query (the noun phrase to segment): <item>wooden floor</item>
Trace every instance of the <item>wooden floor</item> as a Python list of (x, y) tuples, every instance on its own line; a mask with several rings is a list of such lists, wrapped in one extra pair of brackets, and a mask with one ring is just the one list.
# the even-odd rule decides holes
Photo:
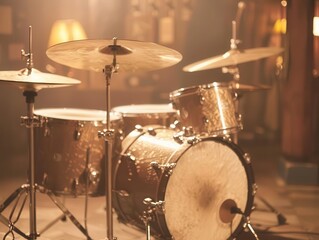
[[(236, 239), (243, 240), (251, 240), (255, 239), (268, 240), (287, 240), (291, 239), (308, 240), (312, 240), (319, 239), (319, 187), (300, 185), (289, 186), (279, 177), (278, 170), (278, 164), (280, 156), (280, 148), (276, 142), (258, 141), (246, 141), (238, 144), (244, 151), (249, 153), (252, 158), (253, 170), (258, 189), (254, 204), (254, 211), (252, 212), (250, 221), (252, 228), (257, 233), (258, 239), (247, 229), (238, 235)], [(79, 230), (72, 221), (57, 221), (49, 228), (43, 232), (47, 225), (63, 214), (52, 201), (45, 194), (37, 193), (37, 229), (42, 234), (38, 239), (72, 240), (75, 239), (87, 239)], [(88, 231), (92, 239), (106, 239), (106, 228), (105, 197), (96, 197), (89, 199), (88, 205), (87, 226)], [(2, 174), (0, 180), (0, 199), (2, 203), (11, 193), (25, 182), (24, 178), (18, 177), (13, 174)], [(114, 235), (120, 240), (135, 240), (146, 239), (145, 234), (118, 222), (114, 213)], [(77, 198), (66, 198), (64, 204), (67, 208), (84, 227), (85, 198), (79, 197)], [(16, 226), (26, 233), (29, 231), (29, 213), (26, 205)], [(8, 227), (0, 223), (0, 231), (2, 235), (8, 231)], [(5, 209), (3, 215), (8, 218), (9, 214), (9, 209)], [(24, 238), (15, 233), (18, 240)], [(9, 234), (7, 239), (11, 239)]]

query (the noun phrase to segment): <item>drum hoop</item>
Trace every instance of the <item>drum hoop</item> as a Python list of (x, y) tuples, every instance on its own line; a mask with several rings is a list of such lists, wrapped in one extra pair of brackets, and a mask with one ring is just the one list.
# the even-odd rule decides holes
[(231, 86), (229, 83), (225, 82), (213, 82), (213, 83), (194, 86), (189, 87), (185, 88), (181, 88), (170, 93), (169, 96), (170, 100), (184, 96), (187, 96), (195, 94), (200, 94), (201, 89), (205, 89), (205, 90), (213, 88), (227, 88), (230, 90), (232, 90)]
[[(254, 188), (255, 180), (252, 168), (251, 163), (247, 163), (244, 158), (244, 152), (239, 146), (232, 142), (224, 140), (222, 137), (202, 137), (200, 141), (192, 145), (191, 144), (186, 148), (180, 149), (179, 151), (175, 151), (169, 159), (176, 161), (172, 163), (177, 163), (182, 156), (193, 146), (197, 144), (202, 141), (206, 141), (213, 140), (216, 142), (220, 143), (229, 147), (234, 151), (241, 162), (244, 168), (247, 179), (248, 188), (247, 195), (247, 200), (244, 212), (245, 216), (249, 216), (252, 210), (254, 199)], [(157, 200), (164, 200), (165, 198), (166, 191), (167, 185), (169, 181), (169, 175), (168, 177), (163, 173), (159, 181), (157, 192), (158, 193)], [(238, 226), (232, 234), (229, 239), (233, 239), (233, 237), (237, 236), (243, 230), (243, 226), (242, 228), (239, 227), (244, 225), (245, 221), (243, 217)], [(165, 214), (156, 214), (157, 217), (163, 224), (163, 226), (168, 233), (170, 233), (165, 218)], [(182, 154), (176, 158), (174, 157), (180, 150)], [(159, 224), (163, 233), (162, 225)], [(169, 163), (173, 162), (168, 161)]]
[[(67, 121), (72, 122), (100, 122), (104, 124), (106, 124), (106, 119), (105, 121), (106, 116), (106, 112), (102, 110), (93, 109), (89, 109), (69, 108), (42, 108), (40, 109), (36, 109), (34, 112), (35, 115), (45, 120), (59, 121), (63, 121), (63, 122)], [(76, 116), (71, 116), (64, 117), (54, 116), (54, 113), (61, 113), (64, 111), (70, 111), (77, 112), (75, 111), (81, 112), (79, 111), (90, 113), (98, 113), (102, 116), (103, 114), (103, 117), (92, 117), (92, 119), (86, 118), (81, 119), (80, 117), (76, 119)], [(116, 121), (121, 120), (121, 116), (119, 113), (115, 112), (110, 112), (111, 120), (112, 121)]]
[[(131, 104), (133, 105), (127, 105), (115, 107), (112, 110), (112, 111), (120, 113), (123, 117), (129, 117), (142, 116), (146, 116), (159, 115), (157, 116), (166, 115), (164, 116), (174, 114), (176, 113), (176, 110), (171, 107), (170, 106), (169, 108), (170, 104), (135, 104), (137, 105)], [(148, 112), (144, 111), (138, 111), (139, 109), (137, 108), (144, 106), (153, 107), (154, 109), (159, 111), (153, 111)], [(127, 108), (125, 109), (131, 108), (135, 108), (135, 111), (129, 111), (124, 109)], [(158, 107), (160, 107), (160, 109), (155, 109)], [(167, 109), (164, 109), (164, 107), (167, 107)]]

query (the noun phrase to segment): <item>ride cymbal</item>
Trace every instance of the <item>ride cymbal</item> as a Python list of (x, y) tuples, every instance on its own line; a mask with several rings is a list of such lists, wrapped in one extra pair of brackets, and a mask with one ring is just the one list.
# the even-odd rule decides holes
[(282, 48), (270, 47), (266, 47), (264, 48), (258, 48), (243, 50), (233, 49), (228, 51), (222, 55), (217, 56), (205, 59), (191, 64), (184, 67), (183, 70), (187, 72), (193, 72), (211, 69), (229, 66), (256, 60), (276, 55), (282, 52), (283, 50)]
[(10, 83), (25, 91), (38, 91), (44, 88), (51, 88), (68, 86), (81, 83), (80, 81), (72, 78), (56, 75), (48, 73), (43, 73), (36, 69), (29, 69), (25, 68), (18, 71), (0, 71), (0, 82)]
[(114, 44), (114, 40), (80, 40), (61, 43), (50, 47), (46, 52), (47, 56), (52, 60), (58, 63), (74, 68), (78, 69), (96, 71), (98, 72), (103, 70), (105, 66), (114, 64), (114, 59), (119, 67), (117, 71), (120, 72), (127, 72), (148, 71), (155, 70), (171, 66), (177, 63), (182, 59), (182, 55), (176, 51), (166, 47), (150, 42), (145, 42), (129, 40), (116, 40), (117, 44)]

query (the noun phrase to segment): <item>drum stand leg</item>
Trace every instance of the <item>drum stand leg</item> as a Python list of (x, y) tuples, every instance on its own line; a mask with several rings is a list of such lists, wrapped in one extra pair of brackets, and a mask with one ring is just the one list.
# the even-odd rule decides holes
[(244, 225), (244, 229), (248, 229), (254, 237), (256, 240), (259, 240), (259, 237), (258, 236), (254, 230), (250, 222), (250, 217), (248, 216), (243, 216), (245, 222)]
[[(0, 221), (9, 227), (9, 230), (4, 238), (4, 240), (9, 233), (14, 236), (14, 231), (26, 239), (31, 239), (30, 237), (21, 231), (21, 230), (14, 226), (19, 219), (27, 198), (29, 192), (31, 188), (29, 184), (24, 184), (19, 188), (12, 193), (0, 206)], [(86, 236), (88, 240), (92, 239), (88, 234), (87, 230), (82, 226), (74, 216), (52, 192), (42, 187), (35, 185), (35, 189), (43, 193), (47, 194), (55, 205), (63, 212), (63, 214), (44, 228), (37, 236), (38, 236), (55, 224), (59, 220), (63, 220), (63, 218), (68, 217), (79, 230)], [(1, 214), (16, 198), (16, 201), (11, 211), (9, 219), (7, 219)], [(23, 193), (25, 193), (25, 196), (21, 203), (21, 207), (18, 212), (15, 220), (12, 220), (14, 214)]]
[[(9, 231), (7, 233), (4, 238), (5, 239), (9, 233), (13, 236), (13, 232), (20, 234), (24, 238), (32, 240), (36, 239), (39, 235), (37, 231), (36, 224), (36, 190), (40, 190), (41, 192), (45, 192), (51, 199), (63, 212), (80, 230), (88, 239), (91, 239), (87, 233), (87, 231), (82, 226), (75, 218), (55, 196), (52, 192), (38, 186), (35, 182), (35, 170), (34, 147), (34, 127), (40, 126), (41, 124), (38, 118), (34, 116), (34, 107), (35, 97), (38, 94), (34, 91), (24, 91), (23, 94), (26, 98), (27, 108), (27, 116), (21, 117), (21, 121), (22, 125), (25, 125), (28, 130), (28, 139), (29, 149), (28, 153), (29, 165), (28, 184), (24, 184), (10, 195), (0, 206), (0, 214), (17, 198), (16, 202), (14, 205), (10, 215), (9, 219), (7, 219), (1, 214), (1, 221), (9, 227)], [(29, 197), (29, 235), (25, 234), (13, 225), (18, 221), (26, 201), (28, 195)], [(25, 193), (25, 197), (22, 204), (17, 216), (13, 222), (12, 219), (15, 211), (18, 205), (22, 193)]]
[(272, 213), (276, 214), (278, 223), (279, 225), (283, 225), (287, 222), (287, 218), (270, 204), (267, 200), (260, 196), (255, 196), (259, 199), (267, 206)]

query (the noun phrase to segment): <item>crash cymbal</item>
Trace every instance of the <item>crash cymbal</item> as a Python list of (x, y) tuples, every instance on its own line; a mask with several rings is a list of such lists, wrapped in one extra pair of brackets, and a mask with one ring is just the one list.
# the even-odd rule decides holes
[(183, 70), (187, 72), (193, 72), (211, 69), (229, 66), (256, 60), (276, 55), (282, 52), (284, 50), (281, 48), (271, 47), (265, 48), (258, 48), (243, 50), (234, 49), (230, 50), (224, 54), (219, 56), (208, 58), (191, 64), (184, 67)]
[(39, 70), (33, 69), (30, 70), (26, 68), (18, 71), (0, 71), (0, 82), (10, 83), (25, 91), (38, 91), (44, 88), (49, 88), (62, 87), (81, 83), (80, 81), (72, 78), (46, 73), (40, 72)]
[(113, 61), (113, 56), (116, 55), (116, 62), (119, 67), (118, 72), (126, 72), (149, 71), (168, 67), (177, 63), (182, 59), (182, 55), (176, 51), (171, 49), (154, 43), (129, 40), (117, 40), (116, 46), (114, 43), (114, 39), (112, 40), (80, 40), (67, 42), (55, 45), (49, 48), (46, 53), (50, 59), (56, 62), (70, 67), (78, 69), (96, 71), (100, 72), (104, 69), (106, 65), (112, 65)]
[(235, 83), (231, 82), (233, 83), (230, 83), (235, 92), (239, 93), (252, 92), (263, 90), (269, 90), (271, 87), (267, 85), (253, 85), (249, 84)]

